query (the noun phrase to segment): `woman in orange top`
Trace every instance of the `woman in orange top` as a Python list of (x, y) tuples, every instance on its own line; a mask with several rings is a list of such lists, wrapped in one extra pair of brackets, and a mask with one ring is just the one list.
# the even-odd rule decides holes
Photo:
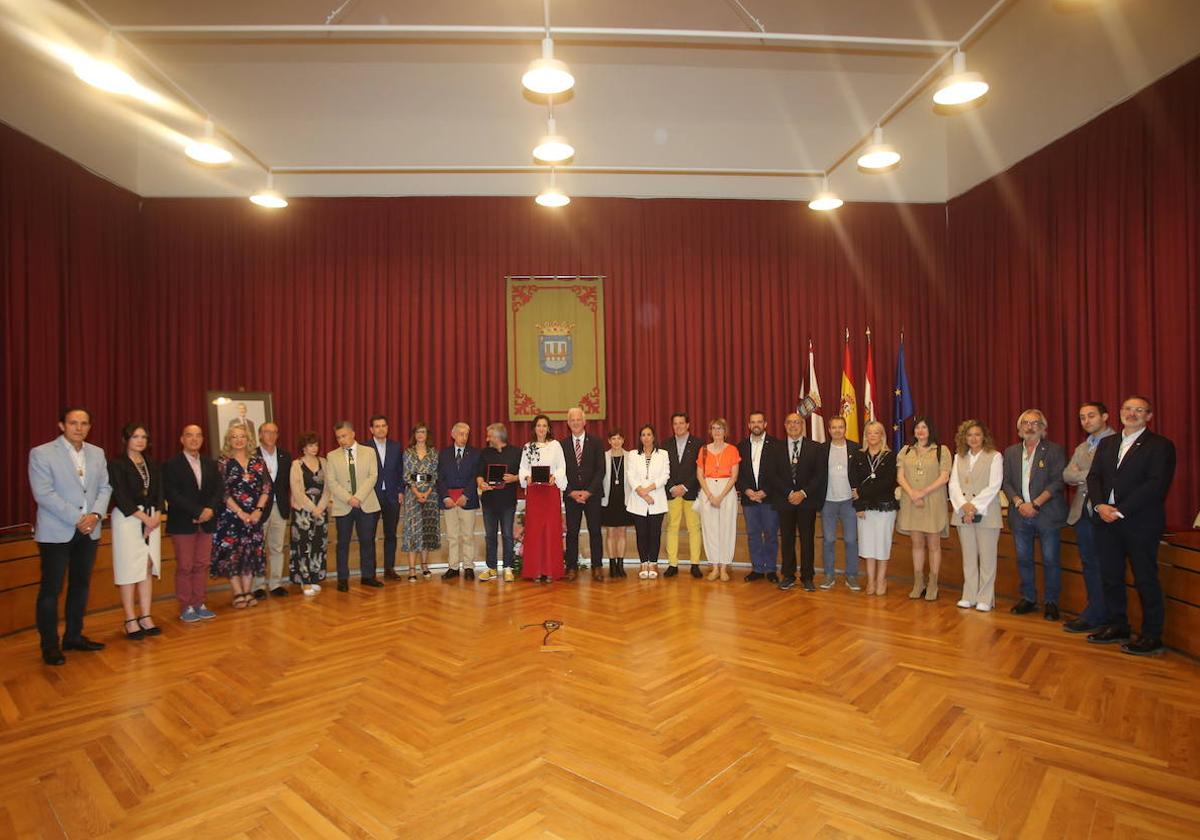
[(738, 505), (734, 489), (741, 459), (736, 447), (727, 443), (728, 424), (723, 418), (716, 418), (709, 424), (712, 442), (701, 450), (697, 459), (697, 476), (702, 490), (694, 504), (700, 515), (705, 552), (712, 564), (707, 580), (730, 581), (729, 569), (732, 563), (735, 547)]

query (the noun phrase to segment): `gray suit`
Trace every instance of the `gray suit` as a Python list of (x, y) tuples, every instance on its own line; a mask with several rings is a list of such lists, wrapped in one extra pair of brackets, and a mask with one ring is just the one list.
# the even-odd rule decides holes
[[(1096, 450), (1089, 443), (1088, 439), (1084, 439), (1076, 448), (1070, 461), (1064, 470), (1063, 477), (1065, 483), (1077, 488), (1070, 507), (1067, 524), (1075, 525), (1081, 517), (1087, 495), (1086, 481)], [(1102, 432), (1098, 433), (1097, 438), (1102, 439), (1116, 433), (1110, 428), (1106, 427)]]
[(1044, 440), (1039, 443), (1032, 460), (1029, 485), (1029, 497), (1025, 498), (1022, 485), (1023, 442), (1014, 444), (1006, 449), (1003, 456), (1003, 490), (1010, 501), (1009, 514), (1010, 521), (1020, 516), (1011, 500), (1018, 499), (1029, 502), (1046, 490), (1052, 494), (1036, 516), (1028, 523), (1040, 528), (1061, 528), (1066, 524), (1068, 511), (1064, 494), (1063, 472), (1066, 465), (1065, 451), (1061, 445)]

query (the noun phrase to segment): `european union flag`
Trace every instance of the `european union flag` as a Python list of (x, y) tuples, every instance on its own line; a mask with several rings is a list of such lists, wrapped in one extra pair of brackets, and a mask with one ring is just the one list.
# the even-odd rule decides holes
[(905, 443), (904, 425), (914, 414), (913, 403), (905, 366), (905, 360), (903, 338), (901, 338), (897, 360), (895, 379), (893, 406), (893, 450), (898, 452)]

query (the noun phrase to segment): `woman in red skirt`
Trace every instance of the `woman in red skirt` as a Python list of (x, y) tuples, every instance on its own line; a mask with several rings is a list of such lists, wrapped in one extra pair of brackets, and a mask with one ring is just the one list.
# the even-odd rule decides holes
[(523, 447), (519, 473), (520, 485), (526, 489), (525, 527), (522, 577), (547, 583), (564, 573), (561, 500), (567, 481), (564, 455), (559, 442), (551, 437), (551, 425), (548, 416), (538, 414), (533, 421), (533, 439)]

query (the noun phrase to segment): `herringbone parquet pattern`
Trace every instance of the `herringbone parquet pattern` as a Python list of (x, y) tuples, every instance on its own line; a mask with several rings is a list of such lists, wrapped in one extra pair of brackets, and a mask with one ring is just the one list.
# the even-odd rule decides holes
[[(132, 644), (116, 637), (118, 615), (92, 616), (88, 632), (110, 644), (101, 654), (71, 654), (64, 669), (41, 666), (33, 633), (0, 640), (4, 674), (0, 697), (0, 837), (798, 838), (803, 837), (1200, 837), (1200, 667), (1176, 654), (1146, 662), (1094, 647), (1037, 618), (958, 611), (948, 591), (936, 605), (909, 601), (897, 583), (885, 600), (838, 590), (813, 594), (739, 582), (733, 584), (672, 580), (564, 584), (428, 583), (279, 599), (202, 624), (182, 625), (160, 607), (164, 636)], [(541, 651), (542, 630), (518, 628), (551, 618), (566, 622), (552, 641), (562, 650)]]

